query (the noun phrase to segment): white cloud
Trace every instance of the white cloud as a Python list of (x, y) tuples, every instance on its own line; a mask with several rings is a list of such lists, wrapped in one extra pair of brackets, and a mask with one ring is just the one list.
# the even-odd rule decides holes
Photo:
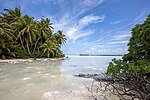
[(78, 39), (92, 34), (95, 33), (91, 30), (85, 30), (87, 31), (82, 30), (78, 30), (74, 29), (72, 30), (66, 31), (68, 32), (66, 33), (71, 32), (67, 35), (70, 40), (74, 40), (71, 42), (74, 42)]
[(96, 50), (96, 48), (92, 47), (91, 46), (90, 50)]
[(131, 36), (131, 34), (129, 33), (125, 34), (119, 34), (111, 37), (113, 38), (110, 40), (122, 40), (129, 39)]
[[(102, 4), (104, 0), (79, 0), (79, 2), (76, 2), (74, 11), (77, 12), (78, 12), (76, 16), (74, 17), (76, 17), (89, 10), (101, 4), (101, 2)], [(78, 0), (74, 0), (76, 1)]]
[(126, 40), (122, 40), (124, 41), (113, 41), (107, 43), (114, 45), (112, 44), (126, 44), (130, 41)]
[(80, 38), (90, 35), (94, 33), (92, 30), (87, 30), (89, 31), (78, 31), (78, 33), (72, 36), (72, 39), (75, 41)]
[(82, 25), (86, 25), (90, 23), (95, 23), (100, 21), (104, 21), (104, 18), (106, 17), (102, 16), (95, 16), (92, 14), (87, 16), (86, 16), (81, 19), (80, 18), (79, 24)]
[[(66, 8), (68, 9), (64, 8), (68, 6), (69, 5), (65, 5), (68, 3), (64, 3), (60, 2), (62, 3), (57, 2), (59, 5), (61, 9), (61, 12), (59, 13), (60, 15), (57, 15), (59, 18), (59, 21), (56, 21), (59, 26), (62, 27), (63, 25), (62, 26), (60, 25), (65, 23), (68, 24), (70, 23), (77, 18), (77, 17), (86, 12), (89, 10), (90, 10), (102, 3), (103, 3), (104, 0), (82, 0), (76, 1), (78, 0), (75, 0), (71, 1), (73, 4), (71, 8), (71, 9)], [(57, 0), (54, 2), (58, 1), (60, 0)], [(59, 16), (61, 15), (61, 18)]]
[(90, 6), (89, 7), (92, 5), (96, 5), (94, 4), (98, 5), (104, 1), (105, 0), (83, 0), (83, 4), (86, 6)]
[(87, 50), (85, 51), (90, 54), (97, 53), (98, 53), (98, 50), (94, 47), (92, 47)]
[(98, 21), (99, 22), (104, 21), (104, 18), (106, 17), (102, 16), (97, 16), (92, 14), (90, 15), (85, 16), (78, 21), (77, 21), (71, 26), (66, 26), (69, 27), (65, 29), (66, 34), (70, 40), (71, 39), (74, 40), (74, 41), (82, 37), (93, 34), (94, 31), (89, 29), (90, 30), (86, 30), (86, 31), (82, 29), (88, 26), (90, 24), (96, 23)]
[(131, 34), (123, 34), (119, 35), (116, 35), (115, 38), (126, 38), (131, 36)]
[(90, 54), (123, 54), (127, 53), (127, 49), (122, 49), (124, 48), (118, 49), (100, 49), (92, 47), (86, 50), (86, 52)]
[(101, 49), (97, 51), (100, 53), (106, 53), (111, 50)]
[(110, 24), (118, 24), (122, 21), (120, 20), (116, 20), (118, 21), (110, 22)]

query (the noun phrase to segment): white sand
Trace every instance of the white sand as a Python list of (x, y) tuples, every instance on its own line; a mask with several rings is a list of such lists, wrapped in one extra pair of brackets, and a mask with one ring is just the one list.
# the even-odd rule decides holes
[[(94, 100), (94, 99), (91, 95), (91, 93), (86, 90), (88, 89), (77, 89), (79, 90), (65, 91), (57, 91), (51, 92), (49, 91), (44, 93), (42, 99), (43, 100)], [(117, 96), (113, 95), (109, 96), (107, 96), (107, 99), (110, 100), (119, 100), (119, 98)], [(97, 96), (97, 100), (105, 100), (104, 97), (100, 96), (98, 96), (98, 94), (94, 94), (96, 95), (95, 98)]]
[(69, 91), (67, 91), (63, 92), (65, 91), (61, 92), (59, 91), (49, 92), (45, 92), (43, 95), (43, 96), (42, 100), (91, 100), (91, 98), (89, 98), (89, 94), (90, 95), (86, 90), (74, 90), (72, 91), (67, 92)]
[(27, 62), (25, 61), (30, 62), (32, 62), (34, 60), (32, 59), (7, 59), (3, 60), (0, 60), (0, 63), (12, 63), (13, 64), (23, 62)]

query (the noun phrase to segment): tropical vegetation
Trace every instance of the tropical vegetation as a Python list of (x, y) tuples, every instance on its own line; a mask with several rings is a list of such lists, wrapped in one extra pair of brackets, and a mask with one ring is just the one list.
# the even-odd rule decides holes
[(46, 57), (50, 58), (50, 57), (54, 58), (59, 57), (63, 57), (64, 55), (61, 50), (61, 48), (62, 44), (66, 42), (66, 38), (64, 34), (63, 35), (63, 31), (59, 30), (58, 31), (54, 33), (54, 29), (52, 26), (52, 24), (48, 18), (41, 18), (41, 20), (35, 20), (34, 17), (30, 17), (29, 15), (22, 15), (22, 13), (19, 7), (14, 8), (16, 9), (4, 9), (4, 13), (3, 11), (0, 15), (0, 57), (1, 59), (16, 58), (31, 58), (31, 57), (35, 58), (42, 57)]
[[(134, 28), (133, 27), (131, 32), (132, 34), (128, 44), (129, 48), (128, 49), (128, 53), (124, 55), (122, 59), (121, 60), (113, 59), (111, 63), (110, 61), (107, 71), (107, 74), (112, 75), (115, 80), (119, 80), (119, 82), (123, 83), (128, 84), (128, 89), (124, 90), (122, 93), (122, 94), (129, 95), (132, 97), (137, 98), (142, 100), (146, 100), (150, 99), (150, 15), (149, 15), (143, 24), (137, 24)], [(124, 86), (126, 85), (121, 85)]]

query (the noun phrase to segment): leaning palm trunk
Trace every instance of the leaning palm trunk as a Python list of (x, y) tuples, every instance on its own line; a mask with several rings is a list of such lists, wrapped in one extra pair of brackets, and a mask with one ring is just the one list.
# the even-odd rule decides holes
[(24, 51), (26, 51), (24, 45), (23, 46), (23, 42), (21, 38), (20, 36), (20, 38), (21, 44)]
[(30, 56), (31, 56), (31, 53), (29, 47), (28, 41), (26, 40), (27, 49)]
[(39, 37), (36, 42), (33, 50), (33, 55), (35, 51), (35, 50), (37, 46), (37, 44), (40, 39)]

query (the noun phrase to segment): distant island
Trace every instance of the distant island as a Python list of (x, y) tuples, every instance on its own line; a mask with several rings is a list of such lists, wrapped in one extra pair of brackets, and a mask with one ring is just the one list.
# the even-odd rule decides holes
[(118, 54), (79, 54), (79, 56), (122, 56), (124, 55)]

